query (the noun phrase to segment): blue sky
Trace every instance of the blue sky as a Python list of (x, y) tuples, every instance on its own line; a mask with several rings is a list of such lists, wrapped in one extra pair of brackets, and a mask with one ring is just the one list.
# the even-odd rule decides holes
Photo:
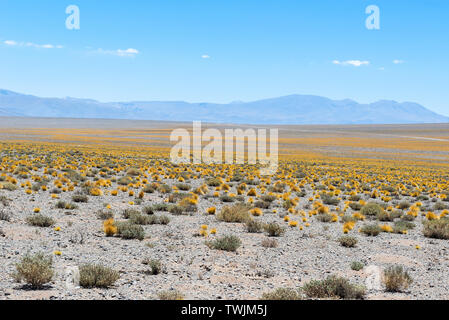
[[(237, 100), (248, 101), (291, 94), (314, 94), (336, 99), (350, 98), (364, 103), (382, 99), (417, 102), (441, 114), (449, 115), (449, 0), (397, 0), (393, 1), (321, 0), (312, 1), (256, 0), (161, 0), (157, 1), (73, 0), (0, 0), (0, 88), (41, 96), (90, 98), (102, 101), (157, 100), (183, 100), (191, 102), (229, 102)], [(380, 8), (380, 30), (367, 30), (365, 7), (373, 4)], [(65, 25), (67, 5), (77, 5), (80, 10), (80, 30), (68, 30)]]

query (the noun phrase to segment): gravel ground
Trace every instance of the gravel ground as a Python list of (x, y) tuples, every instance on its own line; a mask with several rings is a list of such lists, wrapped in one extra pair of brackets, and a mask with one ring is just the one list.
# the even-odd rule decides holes
[[(164, 201), (167, 196), (160, 193), (146, 194), (141, 205), (130, 206), (128, 193), (121, 193), (117, 196), (89, 197), (89, 203), (80, 203), (77, 210), (68, 211), (55, 208), (56, 199), (51, 199), (48, 191), (36, 193), (31, 199), (20, 187), (17, 191), (0, 190), (0, 196), (4, 195), (11, 200), (9, 206), (3, 209), (13, 213), (11, 221), (0, 221), (0, 229), (4, 232), (0, 239), (0, 299), (157, 299), (158, 292), (174, 289), (181, 291), (187, 299), (258, 299), (264, 293), (279, 287), (298, 287), (313, 279), (323, 279), (332, 274), (346, 277), (353, 283), (364, 284), (368, 275), (362, 271), (351, 271), (351, 262), (360, 261), (367, 265), (374, 265), (384, 268), (392, 264), (399, 264), (405, 267), (414, 281), (405, 293), (387, 293), (383, 290), (368, 290), (367, 299), (449, 299), (449, 248), (447, 240), (429, 239), (422, 235), (421, 216), (415, 221), (416, 227), (407, 234), (382, 233), (376, 237), (369, 237), (357, 232), (358, 227), (368, 222), (359, 222), (350, 234), (358, 238), (358, 245), (354, 248), (341, 247), (337, 240), (342, 234), (342, 223), (319, 223), (314, 217), (309, 219), (312, 225), (303, 229), (287, 227), (279, 215), (287, 212), (276, 201), (257, 219), (266, 222), (275, 221), (286, 226), (286, 233), (281, 237), (277, 237), (278, 248), (264, 248), (260, 243), (268, 236), (262, 233), (248, 233), (243, 224), (219, 222), (214, 215), (205, 214), (207, 207), (216, 206), (218, 212), (224, 204), (217, 198), (200, 198), (197, 212), (190, 215), (176, 215), (158, 212), (169, 216), (171, 220), (168, 225), (154, 225), (144, 226), (146, 237), (143, 241), (106, 237), (102, 229), (102, 221), (97, 218), (95, 213), (107, 203), (111, 205), (116, 219), (120, 220), (122, 211), (127, 208), (139, 208)], [(42, 251), (53, 256), (56, 274), (51, 284), (42, 290), (30, 290), (13, 280), (11, 275), (15, 270), (15, 265), (25, 253)], [(65, 269), (70, 266), (78, 266), (90, 262), (100, 263), (120, 271), (120, 278), (111, 289), (67, 289), (65, 283)], [(228, 252), (211, 249), (205, 245), (205, 239), (195, 235), (203, 224), (217, 229), (217, 235), (208, 238), (229, 234), (237, 235), (242, 241), (242, 246), (235, 252)], [(41, 213), (53, 217), (61, 230), (29, 226), (24, 220), (37, 207), (41, 208)], [(156, 275), (144, 273), (149, 267), (141, 263), (144, 258), (160, 259), (166, 272)], [(74, 192), (62, 192), (59, 199), (70, 201)], [(302, 199), (297, 208), (304, 208), (312, 191), (308, 189), (308, 195)], [(199, 186), (204, 181), (192, 180), (191, 186)], [(55, 249), (61, 251), (61, 256), (52, 255)], [(115, 182), (110, 190), (117, 188)], [(272, 213), (274, 207), (278, 213)]]

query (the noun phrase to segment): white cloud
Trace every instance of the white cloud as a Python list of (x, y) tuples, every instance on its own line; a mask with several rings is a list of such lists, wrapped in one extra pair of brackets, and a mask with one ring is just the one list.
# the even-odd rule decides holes
[(48, 49), (53, 49), (55, 48), (60, 49), (64, 47), (60, 45), (45, 44), (41, 45), (42, 44), (37, 44), (30, 42), (19, 42), (12, 40), (8, 40), (4, 41), (4, 44), (10, 46), (29, 47), (39, 48)]
[(15, 41), (11, 40), (7, 40), (3, 42), (5, 43), (4, 44), (11, 46), (15, 46), (19, 44)]
[(123, 57), (134, 57), (138, 54), (141, 53), (136, 49), (132, 48), (124, 49), (126, 50), (121, 49), (113, 50), (104, 50), (100, 48), (94, 51), (96, 53), (109, 55), (113, 55)]
[(368, 65), (371, 63), (368, 61), (355, 60), (351, 60), (343, 61), (335, 60), (334, 59), (333, 64), (345, 66), (352, 66), (359, 67), (364, 65)]
[(201, 58), (205, 59), (209, 59), (211, 57), (209, 55), (205, 54), (206, 55), (202, 55)]
[(392, 63), (397, 64), (401, 64), (406, 62), (403, 60), (396, 59), (392, 61), (394, 62)]

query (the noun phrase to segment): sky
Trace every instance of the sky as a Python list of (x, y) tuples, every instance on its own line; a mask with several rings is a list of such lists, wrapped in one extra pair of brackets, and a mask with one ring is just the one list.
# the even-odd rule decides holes
[[(338, 0), (295, 1), (277, 0), (129, 0), (125, 1), (111, 0), (0, 0), (0, 88), (45, 97), (71, 97), (95, 99), (103, 102), (120, 101), (159, 100), (226, 103), (234, 101), (250, 101), (292, 94), (313, 94), (335, 99), (352, 99), (365, 104), (379, 100), (413, 101), (441, 114), (449, 116), (449, 1), (445, 0)], [(66, 9), (70, 4), (79, 7), (80, 28), (69, 30), (66, 26)], [(379, 7), (379, 29), (367, 29), (366, 20), (370, 15), (365, 10), (370, 4)]]

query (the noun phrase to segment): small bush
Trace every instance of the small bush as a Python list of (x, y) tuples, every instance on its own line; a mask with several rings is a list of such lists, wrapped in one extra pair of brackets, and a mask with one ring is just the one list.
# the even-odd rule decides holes
[(355, 211), (360, 211), (362, 209), (362, 205), (358, 202), (351, 202), (349, 205), (350, 208)]
[(424, 222), (424, 224), (423, 233), (425, 237), (439, 239), (449, 240), (449, 219), (445, 218), (444, 219), (428, 221)]
[(12, 214), (9, 212), (5, 210), (0, 210), (0, 220), (4, 221), (8, 221), (9, 222), (11, 220)]
[(375, 236), (379, 235), (382, 231), (382, 229), (376, 224), (369, 224), (371, 225), (366, 225), (362, 227), (360, 231), (366, 235), (369, 236)]
[(263, 248), (274, 248), (278, 247), (278, 243), (276, 239), (268, 238), (267, 238), (263, 240), (261, 244)]
[(443, 210), (448, 208), (447, 205), (441, 202), (436, 202), (438, 203), (435, 203), (433, 209), (435, 210), (433, 211)]
[(121, 238), (126, 239), (134, 239), (143, 240), (145, 236), (145, 233), (143, 227), (129, 222), (121, 222), (117, 224), (117, 233)]
[(272, 202), (277, 199), (277, 197), (273, 195), (263, 195), (261, 198), (262, 201), (271, 203)]
[(125, 209), (122, 213), (123, 218), (126, 219), (130, 219), (134, 216), (136, 215), (140, 215), (140, 212), (138, 210), (134, 209), (127, 208), (129, 209)]
[(108, 288), (112, 286), (120, 277), (118, 272), (110, 268), (97, 264), (88, 264), (82, 266), (79, 268), (80, 274), (80, 285), (85, 288)]
[(45, 216), (41, 214), (37, 214), (26, 217), (26, 221), (27, 223), (33, 226), (42, 227), (50, 227), (54, 225), (56, 223), (55, 220), (50, 217)]
[(57, 202), (55, 207), (58, 209), (73, 210), (77, 209), (78, 207), (78, 206), (72, 203), (68, 203), (60, 200), (60, 201)]
[(161, 300), (184, 300), (184, 294), (177, 290), (171, 290), (167, 291), (163, 291), (158, 293), (158, 298)]
[(180, 215), (183, 214), (184, 210), (185, 209), (181, 206), (177, 205), (173, 205), (169, 207), (168, 211), (172, 214), (176, 215)]
[(331, 196), (331, 195), (325, 193), (321, 193), (320, 195), (322, 200), (324, 204), (328, 205), (332, 205), (337, 206), (339, 204), (340, 200)]
[(221, 185), (221, 183), (220, 179), (216, 178), (211, 178), (206, 181), (206, 183), (207, 185), (213, 187), (217, 187)]
[(251, 219), (246, 222), (246, 228), (249, 233), (259, 233), (263, 231), (264, 229), (264, 224), (256, 220)]
[(106, 209), (102, 210), (100, 210), (96, 212), (96, 215), (98, 219), (102, 220), (106, 220), (113, 219), (114, 217), (114, 212), (110, 210)]
[(9, 182), (7, 182), (2, 184), (3, 188), (2, 188), (3, 190), (14, 191), (18, 189), (17, 185), (14, 184)]
[(152, 215), (154, 214), (154, 208), (151, 206), (145, 206), (142, 210), (142, 212), (143, 214)]
[(411, 205), (408, 201), (403, 201), (398, 204), (398, 209), (405, 210), (403, 209), (408, 209)]
[(254, 203), (254, 207), (264, 209), (268, 209), (270, 206), (270, 202), (264, 201), (257, 201)]
[(235, 201), (235, 197), (232, 197), (228, 195), (222, 195), (221, 197), (220, 195), (220, 200), (223, 202), (230, 203)]
[(277, 289), (273, 291), (268, 293), (264, 293), (261, 298), (261, 300), (301, 300), (301, 297), (298, 291), (294, 289), (290, 288), (277, 288)]
[(18, 283), (24, 281), (33, 288), (37, 288), (41, 287), (52, 280), (54, 274), (52, 256), (47, 257), (42, 253), (38, 253), (34, 255), (27, 254), (23, 257), (20, 263), (16, 264), (16, 273), (12, 275)]
[(155, 187), (150, 185), (146, 185), (143, 189), (144, 193), (154, 193), (156, 189), (155, 188)]
[(320, 214), (316, 215), (316, 219), (321, 222), (328, 223), (332, 221), (333, 217), (331, 214), (330, 214), (322, 213), (324, 214)]
[(207, 241), (206, 243), (209, 247), (217, 250), (232, 251), (232, 252), (236, 251), (241, 244), (241, 240), (236, 236), (231, 235), (227, 235), (220, 238), (218, 238), (212, 241)]
[(87, 203), (88, 201), (88, 196), (86, 195), (81, 194), (77, 194), (72, 196), (72, 201), (76, 203)]
[(168, 211), (169, 207), (166, 203), (157, 203), (159, 204), (154, 204), (153, 207), (153, 211), (157, 212), (158, 211)]
[(393, 232), (396, 233), (403, 233), (406, 231), (415, 227), (415, 224), (411, 222), (407, 221), (402, 221), (396, 221), (393, 226)]
[(364, 287), (351, 284), (347, 279), (335, 276), (330, 276), (324, 280), (319, 281), (313, 280), (306, 284), (302, 289), (306, 296), (310, 298), (319, 298), (323, 299), (329, 298), (352, 299), (363, 299), (365, 295), (365, 289)]
[(161, 261), (160, 260), (152, 259), (145, 259), (142, 263), (149, 266), (150, 268), (151, 269), (146, 272), (147, 273), (151, 275), (157, 275), (163, 272), (163, 266)]
[(141, 225), (145, 225), (154, 224), (156, 218), (155, 216), (143, 215), (139, 213), (137, 214), (133, 214), (130, 218), (129, 222), (132, 224)]
[(217, 216), (216, 216), (218, 220), (231, 223), (243, 223), (250, 219), (249, 211), (249, 207), (247, 205), (241, 204), (235, 204), (237, 205), (229, 206), (225, 206)]
[(383, 211), (382, 207), (378, 204), (373, 202), (370, 202), (361, 208), (360, 213), (366, 216), (377, 216)]
[(265, 231), (267, 232), (270, 237), (277, 237), (282, 236), (285, 232), (285, 228), (274, 222), (270, 223), (269, 223), (264, 226)]
[(358, 241), (355, 237), (349, 236), (343, 236), (338, 239), (338, 240), (341, 246), (348, 247), (355, 247)]
[(391, 292), (400, 292), (407, 289), (412, 282), (412, 278), (410, 276), (407, 271), (404, 270), (402, 266), (391, 266), (384, 270), (384, 274), (383, 280), (386, 287), (386, 291)]
[(359, 271), (363, 269), (365, 265), (362, 262), (354, 261), (351, 264), (351, 269), (355, 271)]
[(190, 190), (191, 188), (191, 186), (187, 184), (179, 183), (180, 184), (176, 184), (176, 186), (179, 190), (186, 191)]
[(170, 186), (166, 184), (163, 184), (158, 187), (158, 191), (163, 194), (167, 194), (172, 192), (172, 190), (171, 186)]

